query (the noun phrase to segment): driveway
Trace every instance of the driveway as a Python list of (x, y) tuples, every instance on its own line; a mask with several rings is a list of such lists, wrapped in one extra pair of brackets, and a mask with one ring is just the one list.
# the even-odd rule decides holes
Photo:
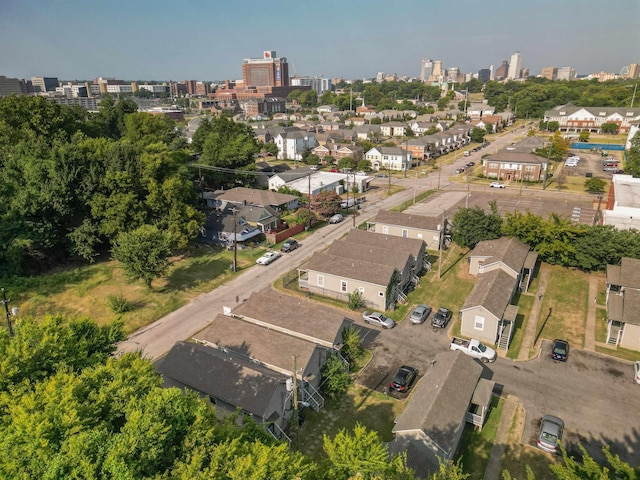
[[(518, 397), (525, 408), (526, 418), (522, 442), (534, 446), (541, 416), (548, 414), (557, 415), (565, 421), (566, 428), (564, 440), (570, 453), (578, 455), (577, 443), (582, 443), (594, 458), (602, 460), (601, 446), (607, 444), (625, 461), (633, 465), (640, 465), (640, 427), (637, 421), (640, 402), (640, 387), (633, 382), (631, 364), (614, 358), (573, 348), (566, 363), (553, 361), (550, 357), (551, 343), (544, 340), (541, 355), (537, 358), (522, 363), (503, 358), (485, 366), (484, 376), (496, 382), (496, 392), (503, 395), (510, 394)], [(356, 382), (379, 392), (387, 386), (398, 367), (404, 364), (417, 368), (421, 379), (436, 354), (448, 350), (450, 340), (445, 331), (434, 332), (428, 323), (416, 326), (405, 320), (393, 329), (368, 333), (368, 328), (363, 329), (364, 344), (373, 351), (373, 357)], [(402, 398), (406, 396), (393, 392), (393, 397)]]

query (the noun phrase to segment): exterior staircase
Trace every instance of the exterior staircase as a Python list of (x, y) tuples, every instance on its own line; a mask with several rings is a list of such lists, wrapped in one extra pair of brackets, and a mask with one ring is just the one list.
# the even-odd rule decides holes
[(621, 328), (617, 326), (612, 325), (610, 329), (609, 335), (607, 341), (607, 345), (616, 346), (617, 346), (618, 342), (619, 335)]
[(499, 336), (498, 344), (498, 348), (507, 351), (510, 343), (514, 322), (508, 322), (504, 322)]

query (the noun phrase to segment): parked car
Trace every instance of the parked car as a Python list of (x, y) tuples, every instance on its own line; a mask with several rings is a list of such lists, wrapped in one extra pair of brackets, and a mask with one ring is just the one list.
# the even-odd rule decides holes
[(637, 384), (640, 384), (640, 361), (636, 361), (634, 364), (634, 379)]
[(360, 176), (365, 176), (367, 175), (366, 172), (362, 171), (359, 171), (355, 172), (355, 175)]
[(484, 363), (496, 361), (497, 356), (496, 351), (480, 342), (476, 339), (467, 340), (462, 338), (454, 337), (450, 345), (450, 350), (462, 350), (467, 355), (479, 359)]
[(564, 422), (560, 418), (550, 415), (545, 415), (542, 419), (539, 433), (537, 441), (537, 446), (543, 450), (553, 453), (558, 453), (559, 448), (558, 443), (562, 436), (564, 426)]
[(505, 188), (505, 185), (500, 183), (501, 182), (491, 182), (489, 186), (492, 188)]
[(430, 306), (421, 304), (415, 307), (410, 316), (411, 323), (416, 324), (420, 324), (424, 322), (432, 310)]
[(310, 165), (310, 170), (315, 171), (317, 171), (319, 168), (320, 167), (316, 165), (312, 165), (311, 167)]
[(366, 324), (372, 324), (380, 326), (386, 329), (394, 328), (395, 324), (394, 320), (378, 312), (365, 311), (362, 315), (363, 319)]
[(379, 178), (388, 178), (388, 175), (383, 173), (381, 174), (376, 174), (376, 177)]
[(332, 224), (336, 224), (341, 222), (344, 220), (344, 216), (342, 214), (338, 213), (329, 218), (329, 223)]
[(466, 166), (467, 167), (473, 167), (475, 164), (475, 162), (471, 161), (467, 163)]
[(271, 263), (281, 256), (282, 255), (280, 252), (276, 251), (268, 251), (259, 258), (256, 261), (257, 264), (262, 265), (267, 265)]
[(552, 359), (560, 361), (566, 361), (568, 357), (569, 349), (569, 342), (559, 339), (554, 339), (551, 354)]
[(444, 307), (440, 307), (433, 317), (432, 324), (433, 327), (441, 328), (445, 328), (449, 322), (452, 317), (452, 311)]
[(464, 173), (465, 169), (466, 168), (462, 167), (455, 170), (456, 175), (457, 174), (459, 174)]
[(463, 152), (465, 153), (462, 155), (466, 157), (470, 156), (470, 152), (471, 151), (467, 150)]
[(295, 239), (291, 238), (290, 238), (282, 245), (281, 250), (283, 252), (290, 252), (298, 248), (301, 245)]
[(390, 384), (390, 388), (399, 392), (407, 392), (417, 378), (417, 370), (409, 366), (403, 365), (398, 370)]
[(340, 173), (340, 170), (336, 168), (333, 168), (329, 170), (331, 171), (329, 172), (334, 173)]

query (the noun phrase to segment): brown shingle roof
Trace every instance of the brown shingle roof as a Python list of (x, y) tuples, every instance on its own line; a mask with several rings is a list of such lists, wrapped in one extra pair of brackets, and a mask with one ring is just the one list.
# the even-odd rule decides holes
[(471, 292), (467, 297), (461, 311), (478, 306), (482, 306), (499, 319), (501, 319), (507, 307), (510, 303), (512, 293), (514, 290), (517, 280), (501, 269), (496, 269), (481, 275)]
[(390, 283), (396, 269), (391, 266), (359, 260), (352, 260), (316, 251), (306, 264), (302, 265), (300, 268), (333, 275), (341, 277), (345, 279), (352, 279), (366, 282), (386, 288)]
[(417, 259), (421, 254), (425, 245), (424, 240), (407, 238), (382, 234), (358, 229), (352, 229), (344, 239), (346, 241), (353, 242), (358, 244), (409, 252)]
[(415, 430), (422, 430), (445, 451), (452, 453), (457, 446), (455, 442), (457, 429), (463, 422), (477, 384), (482, 373), (483, 367), (460, 351), (439, 353), (435, 358), (435, 363), (418, 383), (404, 412), (397, 418), (393, 433)]
[(640, 289), (640, 260), (627, 257), (622, 257), (620, 265), (620, 285), (631, 288)]
[(529, 252), (529, 246), (522, 243), (517, 237), (503, 237), (493, 240), (482, 241), (478, 243), (471, 253), (469, 257), (490, 257), (483, 263), (487, 265), (498, 262), (502, 262), (517, 273), (520, 273)]
[(380, 210), (374, 219), (374, 222), (405, 227), (417, 228), (436, 231), (441, 224), (441, 217), (439, 216), (433, 217), (410, 214), (388, 210)]
[(253, 293), (245, 303), (233, 311), (234, 314), (247, 316), (255, 319), (334, 344), (342, 343), (341, 332), (344, 322), (349, 323), (353, 321), (345, 317), (345, 312), (319, 303), (279, 293), (274, 290)]

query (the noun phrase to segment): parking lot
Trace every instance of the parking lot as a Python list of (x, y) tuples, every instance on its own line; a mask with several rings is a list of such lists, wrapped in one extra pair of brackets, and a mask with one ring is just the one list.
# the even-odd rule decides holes
[(556, 177), (560, 172), (568, 176), (575, 176), (587, 178), (588, 173), (594, 178), (611, 179), (612, 174), (616, 172), (613, 169), (609, 171), (603, 171), (603, 160), (607, 160), (611, 162), (618, 161), (621, 169), (621, 160), (619, 152), (608, 152), (607, 156), (603, 157), (597, 152), (593, 152), (586, 150), (571, 150), (570, 155), (576, 155), (581, 159), (576, 166), (566, 166), (564, 162), (559, 163), (555, 173)]

